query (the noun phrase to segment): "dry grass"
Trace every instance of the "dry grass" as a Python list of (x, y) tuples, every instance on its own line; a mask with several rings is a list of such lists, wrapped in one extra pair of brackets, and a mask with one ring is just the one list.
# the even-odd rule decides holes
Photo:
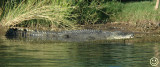
[(74, 23), (66, 19), (74, 16), (70, 15), (70, 11), (75, 7), (73, 7), (68, 3), (65, 1), (61, 1), (61, 3), (58, 2), (58, 0), (43, 0), (39, 1), (33, 0), (29, 0), (28, 2), (24, 2), (24, 1), (19, 4), (18, 6), (14, 6), (14, 8), (13, 9), (9, 9), (8, 12), (9, 13), (4, 14), (3, 18), (1, 20), (2, 25), (5, 26), (9, 27), (10, 26), (14, 26), (23, 22), (24, 21), (35, 19), (43, 19), (48, 21), (48, 20), (52, 22), (52, 26), (61, 25), (63, 23), (65, 26), (74, 27)]

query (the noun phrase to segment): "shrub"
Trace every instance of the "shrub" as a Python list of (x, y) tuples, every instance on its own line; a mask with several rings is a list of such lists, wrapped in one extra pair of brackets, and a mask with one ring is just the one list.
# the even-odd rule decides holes
[(95, 0), (89, 1), (83, 0), (77, 3), (78, 7), (78, 8), (74, 10), (74, 11), (73, 13), (79, 16), (76, 17), (76, 21), (80, 24), (90, 24), (101, 23), (105, 23), (111, 21), (112, 18), (111, 17), (116, 15), (117, 13), (121, 11), (121, 9), (123, 6), (123, 4), (119, 2), (113, 1), (99, 1)]

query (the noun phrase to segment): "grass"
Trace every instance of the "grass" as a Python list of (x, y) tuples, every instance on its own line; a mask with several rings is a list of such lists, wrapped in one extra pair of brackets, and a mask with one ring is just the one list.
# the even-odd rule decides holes
[[(23, 1), (18, 4), (17, 3), (15, 4), (7, 3), (4, 8), (5, 8), (5, 10), (2, 17), (1, 18), (1, 22), (3, 26), (9, 26), (7, 27), (18, 26), (26, 26), (24, 27), (31, 26), (38, 26), (36, 25), (47, 26), (53, 28), (67, 28), (72, 29), (76, 28), (75, 22), (77, 24), (90, 24), (101, 23), (105, 23), (109, 21), (110, 17), (111, 16), (116, 13), (117, 10), (120, 10), (119, 5), (121, 4), (117, 2), (110, 2), (100, 1), (100, 2), (95, 0), (91, 1), (87, 0), (81, 0), (77, 1), (71, 0), (63, 1), (65, 0), (34, 0), (36, 1), (30, 0), (26, 0), (28, 1)], [(111, 6), (119, 6), (117, 7), (111, 8), (113, 7)]]
[(129, 22), (133, 24), (134, 24), (138, 23), (143, 22), (142, 25), (144, 22), (144, 24), (149, 22), (156, 23), (160, 21), (160, 15), (159, 17), (160, 13), (160, 9), (156, 10), (154, 9), (155, 5), (155, 2), (153, 1), (146, 1), (142, 2), (136, 2), (132, 3), (134, 2), (128, 3), (125, 4), (123, 10), (122, 8), (122, 12), (119, 13), (115, 19), (116, 21), (121, 22)]
[[(2, 19), (1, 17), (1, 22), (3, 26), (14, 26), (21, 23), (25, 21), (37, 19), (40, 20), (38, 19), (44, 20), (50, 22), (52, 26), (50, 27), (54, 27), (59, 26), (57, 25), (64, 27), (64, 26), (67, 27), (74, 27), (74, 22), (67, 19), (70, 19), (70, 17), (75, 17), (70, 14), (70, 13), (74, 8), (75, 7), (71, 6), (71, 2), (62, 0), (40, 0), (42, 1), (38, 0), (28, 0), (27, 2), (23, 1), (19, 4), (12, 7), (14, 8), (11, 8), (11, 6), (7, 4), (6, 5), (4, 8), (9, 8), (7, 9), (6, 9), (4, 13)], [(63, 23), (63, 26), (62, 25)]]

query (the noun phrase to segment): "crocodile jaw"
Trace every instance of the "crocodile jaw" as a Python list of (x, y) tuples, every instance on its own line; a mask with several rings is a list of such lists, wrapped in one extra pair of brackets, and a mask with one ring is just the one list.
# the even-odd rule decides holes
[(132, 35), (134, 34), (129, 34), (127, 35), (117, 35), (111, 36), (108, 38), (106, 39), (127, 39), (135, 37)]

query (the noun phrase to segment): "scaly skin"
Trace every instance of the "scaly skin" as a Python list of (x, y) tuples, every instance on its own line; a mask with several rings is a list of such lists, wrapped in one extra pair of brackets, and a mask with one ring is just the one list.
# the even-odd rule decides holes
[(53, 40), (68, 41), (87, 41), (96, 40), (100, 40), (115, 39), (123, 39), (132, 38), (133, 36), (134, 35), (130, 33), (126, 33), (119, 31), (112, 32), (108, 31), (94, 30), (73, 30), (69, 31), (63, 31), (59, 32), (51, 31), (33, 31), (24, 33), (22, 34), (26, 34), (24, 36), (31, 39), (34, 38), (32, 39), (36, 38), (46, 40)]

